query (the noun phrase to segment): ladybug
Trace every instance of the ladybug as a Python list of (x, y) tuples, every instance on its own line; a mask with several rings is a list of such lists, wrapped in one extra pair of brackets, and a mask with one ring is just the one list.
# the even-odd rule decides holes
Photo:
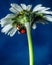
[(22, 26), (18, 25), (17, 28), (20, 33), (26, 33), (26, 29)]
[(21, 33), (26, 33), (26, 30), (25, 29), (21, 29), (20, 32)]

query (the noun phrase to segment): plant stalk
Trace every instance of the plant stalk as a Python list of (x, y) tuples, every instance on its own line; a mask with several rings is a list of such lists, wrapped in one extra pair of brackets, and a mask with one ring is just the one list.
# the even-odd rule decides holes
[(30, 64), (28, 65), (34, 65), (34, 53), (33, 48), (32, 37), (30, 24), (28, 21), (26, 24), (25, 23), (27, 33), (28, 41), (29, 53), (29, 62)]

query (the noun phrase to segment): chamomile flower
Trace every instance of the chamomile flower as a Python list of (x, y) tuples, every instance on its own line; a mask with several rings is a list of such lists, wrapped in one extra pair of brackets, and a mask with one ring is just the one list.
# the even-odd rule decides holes
[[(47, 11), (51, 8), (47, 7), (43, 7), (42, 4), (39, 4), (34, 7), (33, 10), (31, 10), (32, 6), (33, 5), (27, 5), (23, 4), (17, 5), (19, 4), (12, 3), (11, 6), (12, 7), (8, 9), (13, 13), (11, 14), (9, 14), (0, 20), (1, 22), (0, 21), (1, 27), (3, 27), (1, 31), (2, 32), (11, 36), (12, 37), (16, 32), (17, 30), (19, 34), (21, 33), (25, 33), (26, 32), (26, 28), (25, 23), (28, 23), (26, 22), (30, 23), (30, 27), (34, 29), (36, 29), (36, 23), (43, 23), (41, 24), (46, 23), (48, 21), (52, 22), (50, 21), (52, 21), (52, 11)], [(48, 20), (46, 22), (45, 21), (45, 20)]]

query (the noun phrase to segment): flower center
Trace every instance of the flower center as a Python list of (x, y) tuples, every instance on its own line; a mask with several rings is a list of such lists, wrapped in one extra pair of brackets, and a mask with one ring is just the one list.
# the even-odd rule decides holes
[(30, 11), (29, 11), (24, 10), (20, 12), (17, 16), (17, 21), (21, 23), (22, 24), (24, 24), (26, 22), (30, 22), (30, 17), (31, 19), (30, 14), (31, 16)]

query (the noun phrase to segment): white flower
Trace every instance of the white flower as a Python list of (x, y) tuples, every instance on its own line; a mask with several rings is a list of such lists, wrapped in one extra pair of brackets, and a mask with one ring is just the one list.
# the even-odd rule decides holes
[(17, 29), (19, 34), (22, 33), (26, 32), (25, 23), (28, 22), (29, 22), (32, 28), (35, 29), (36, 29), (36, 24), (38, 20), (38, 23), (47, 23), (43, 21), (46, 21), (44, 20), (51, 21), (52, 21), (52, 11), (49, 11), (50, 8), (48, 7), (43, 7), (42, 4), (39, 4), (34, 7), (33, 10), (31, 10), (32, 6), (33, 5), (30, 5), (20, 4), (20, 6), (17, 4), (13, 3), (12, 2), (11, 7), (9, 10), (14, 14), (9, 14), (5, 17), (0, 20), (1, 22), (0, 21), (1, 27), (3, 27), (1, 31), (2, 32), (11, 36), (11, 37), (16, 33)]

